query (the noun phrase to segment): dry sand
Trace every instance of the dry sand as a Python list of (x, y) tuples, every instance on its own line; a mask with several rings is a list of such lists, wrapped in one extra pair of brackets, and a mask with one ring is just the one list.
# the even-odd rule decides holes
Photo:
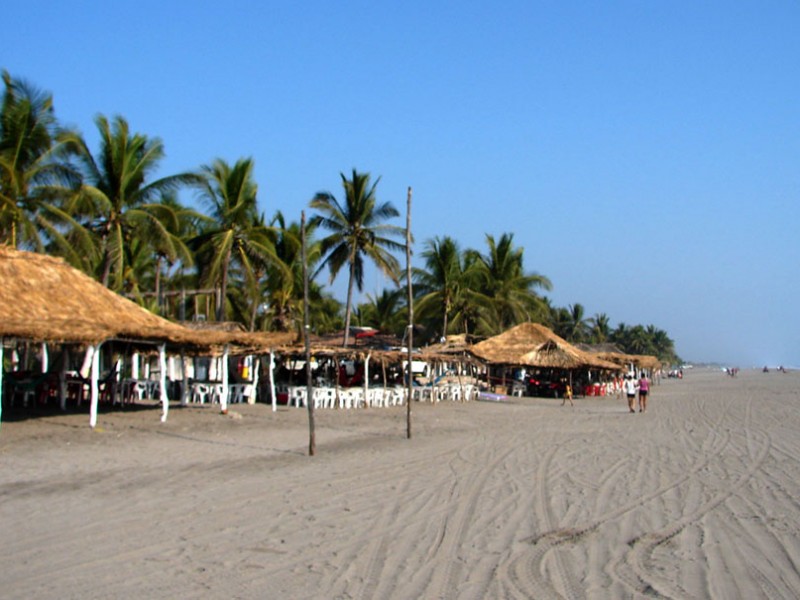
[(317, 412), (318, 457), (306, 457), (308, 432), (305, 410), (236, 405), (227, 417), (208, 406), (171, 410), (168, 423), (160, 424), (158, 407), (101, 414), (96, 431), (89, 430), (87, 415), (56, 415), (3, 423), (0, 432), (0, 593), (3, 598), (452, 598), (796, 598), (800, 596), (800, 373), (743, 372), (734, 380), (717, 371), (694, 370), (683, 381), (667, 380), (654, 388), (648, 413), (630, 415), (622, 398), (580, 398), (573, 409), (547, 399), (414, 406), (414, 439), (405, 440), (405, 408)]

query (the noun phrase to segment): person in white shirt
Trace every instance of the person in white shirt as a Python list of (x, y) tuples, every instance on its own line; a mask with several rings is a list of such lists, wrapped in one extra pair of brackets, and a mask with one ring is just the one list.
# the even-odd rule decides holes
[(635, 413), (634, 405), (635, 397), (636, 399), (637, 385), (636, 381), (631, 374), (626, 374), (623, 383), (623, 390), (627, 398), (630, 413)]

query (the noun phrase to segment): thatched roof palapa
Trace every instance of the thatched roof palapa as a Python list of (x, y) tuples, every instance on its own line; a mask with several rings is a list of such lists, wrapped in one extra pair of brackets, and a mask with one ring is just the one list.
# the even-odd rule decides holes
[(649, 355), (640, 355), (628, 354), (620, 352), (599, 352), (594, 354), (603, 360), (615, 363), (622, 367), (626, 367), (632, 364), (640, 368), (649, 369), (657, 369), (661, 367), (661, 362), (657, 357)]
[(470, 350), (475, 356), (490, 363), (547, 368), (573, 369), (580, 368), (595, 368), (611, 370), (619, 370), (619, 366), (594, 357), (582, 351), (565, 340), (543, 325), (534, 323), (523, 323), (512, 328), (505, 332), (474, 345)]
[(17, 338), (40, 342), (60, 343), (95, 344), (111, 339), (124, 340), (134, 343), (165, 343), (173, 347), (182, 347), (205, 352), (216, 352), (226, 345), (263, 349), (288, 342), (293, 334), (251, 334), (243, 332), (208, 331), (194, 331), (153, 314), (105, 287), (87, 275), (73, 268), (60, 258), (17, 250), (7, 247), (0, 247), (0, 326), (0, 337)]

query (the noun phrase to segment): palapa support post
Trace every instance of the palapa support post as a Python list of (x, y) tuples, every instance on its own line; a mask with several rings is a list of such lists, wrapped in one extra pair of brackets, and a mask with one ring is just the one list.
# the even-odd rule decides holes
[(99, 394), (98, 380), (99, 378), (99, 367), (100, 349), (102, 342), (96, 346), (90, 346), (87, 350), (87, 356), (91, 352), (90, 381), (90, 427), (95, 428), (97, 421)]
[(385, 399), (387, 396), (387, 379), (386, 364), (385, 357), (381, 357), (381, 366), (383, 382), (383, 398)]
[(229, 382), (228, 367), (229, 346), (225, 344), (223, 351), (221, 369), (221, 389), (220, 398), (221, 414), (227, 414), (228, 408), (228, 386)]
[(260, 357), (256, 357), (254, 363), (252, 378), (252, 395), (248, 397), (247, 404), (255, 404), (257, 400), (258, 391), (259, 375), (261, 361)]
[(86, 349), (82, 365), (78, 373), (85, 379), (90, 378), (92, 361), (95, 350), (95, 346), (89, 344)]
[(169, 409), (169, 401), (167, 392), (166, 381), (167, 373), (166, 348), (166, 344), (160, 344), (158, 349), (159, 351), (159, 385), (160, 397), (162, 404), (162, 410), (161, 423), (166, 422)]
[(334, 359), (335, 376), (334, 379), (335, 384), (334, 387), (335, 392), (336, 404), (338, 408), (342, 408), (342, 403), (340, 391), (339, 378), (340, 362), (339, 364), (338, 356), (334, 355), (333, 359)]
[(268, 369), (269, 375), (269, 382), (271, 399), (272, 407), (272, 411), (276, 412), (277, 408), (276, 403), (276, 394), (274, 374), (275, 360), (274, 355), (274, 351), (270, 348)]
[(41, 370), (40, 370), (42, 374), (47, 373), (49, 366), (49, 355), (47, 343), (43, 342), (41, 346)]
[(364, 360), (364, 381), (363, 385), (364, 389), (364, 397), (365, 407), (370, 408), (372, 407), (371, 403), (369, 399), (369, 364), (371, 355), (368, 351)]

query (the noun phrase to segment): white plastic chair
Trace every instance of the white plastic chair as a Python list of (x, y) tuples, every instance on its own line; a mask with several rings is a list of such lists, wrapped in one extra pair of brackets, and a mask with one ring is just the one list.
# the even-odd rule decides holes
[(291, 397), (296, 407), (307, 407), (307, 388), (300, 386), (296, 386), (291, 388)]
[(200, 383), (194, 383), (192, 386), (192, 402), (203, 404), (208, 400), (209, 395), (211, 391), (209, 385)]
[(211, 403), (221, 403), (222, 394), (225, 393), (224, 385), (220, 383), (213, 384), (209, 384), (211, 395)]

